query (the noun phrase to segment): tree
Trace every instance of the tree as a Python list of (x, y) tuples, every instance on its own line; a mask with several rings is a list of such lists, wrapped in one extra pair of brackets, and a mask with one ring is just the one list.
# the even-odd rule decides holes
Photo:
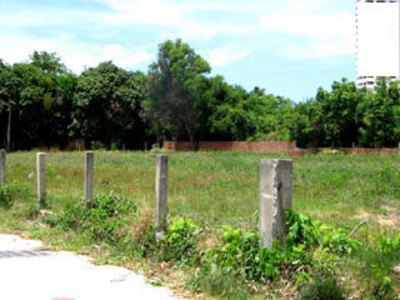
[(397, 82), (388, 84), (385, 78), (381, 78), (378, 82), (375, 93), (367, 93), (358, 108), (362, 119), (360, 130), (361, 134), (361, 141), (362, 145), (379, 147), (386, 146), (397, 146), (400, 140), (400, 100), (399, 85)]
[(222, 77), (218, 76), (211, 79), (206, 93), (208, 100), (204, 101), (207, 105), (207, 115), (209, 119), (209, 127), (212, 134), (222, 137), (226, 140), (277, 140), (275, 139), (285, 140), (289, 139), (289, 131), (286, 126), (287, 118), (292, 109), (292, 104), (289, 100), (269, 94), (265, 94), (265, 91), (258, 88), (249, 93), (240, 86), (230, 86), (224, 81)]
[(111, 62), (100, 63), (96, 68), (92, 68), (82, 73), (78, 80), (74, 100), (73, 120), (70, 127), (75, 137), (85, 139), (88, 146), (92, 141), (100, 142), (105, 145), (109, 146), (112, 142), (123, 143), (130, 148), (141, 148), (145, 141), (145, 125), (142, 118), (142, 101), (147, 97), (146, 88), (146, 76), (139, 72), (134, 73), (126, 71), (117, 67)]
[(15, 97), (14, 92), (16, 87), (15, 80), (11, 71), (11, 67), (5, 64), (0, 59), (0, 124), (7, 124), (1, 127), (6, 129), (6, 132), (0, 131), (0, 137), (7, 150), (11, 150), (11, 137), (12, 115), (13, 108), (15, 105)]
[(24, 138), (17, 140), (18, 148), (23, 149), (28, 149), (34, 146), (43, 145), (49, 147), (53, 145), (57, 145), (61, 148), (65, 147), (69, 139), (68, 126), (71, 121), (72, 98), (76, 82), (76, 76), (69, 72), (67, 70), (56, 55), (45, 52), (35, 52), (27, 63), (21, 63), (13, 65), (12, 70), (17, 82), (17, 90), (15, 94), (15, 108), (18, 113), (14, 119), (15, 127), (15, 133)]
[(324, 136), (322, 120), (322, 111), (321, 104), (313, 100), (309, 100), (306, 102), (297, 104), (294, 110), (293, 117), (292, 121), (290, 125), (291, 138), (296, 141), (299, 147), (307, 147), (318, 148), (320, 141), (324, 141)]
[(60, 74), (67, 73), (67, 70), (65, 66), (61, 61), (61, 59), (55, 54), (57, 53), (51, 53), (44, 51), (34, 51), (32, 55), (30, 57), (30, 63), (34, 66), (38, 67), (40, 69), (44, 72), (49, 73), (51, 72), (56, 74)]
[[(152, 64), (149, 69), (148, 78), (149, 97), (147, 106), (147, 113), (153, 121), (154, 126), (158, 128), (161, 126), (165, 128), (171, 136), (177, 139), (188, 137), (194, 150), (198, 148), (199, 136), (199, 105), (201, 105), (201, 96), (205, 75), (211, 71), (209, 64), (188, 45), (178, 39), (175, 41), (168, 41), (160, 45), (157, 61)], [(157, 130), (159, 134), (161, 130)]]
[(340, 82), (334, 82), (330, 93), (320, 88), (317, 93), (316, 100), (321, 105), (324, 128), (326, 140), (326, 144), (322, 141), (319, 142), (332, 147), (339, 146), (346, 146), (348, 147), (358, 140), (358, 129), (359, 125), (357, 111), (357, 107), (361, 99), (360, 94), (357, 90), (355, 84), (344, 79)]

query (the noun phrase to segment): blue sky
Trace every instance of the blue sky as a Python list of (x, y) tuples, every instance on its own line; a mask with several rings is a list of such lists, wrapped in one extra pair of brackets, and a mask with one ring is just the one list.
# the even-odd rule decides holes
[(10, 63), (26, 60), (29, 54), (36, 50), (56, 52), (67, 66), (78, 74), (86, 67), (96, 66), (100, 61), (113, 60), (118, 66), (131, 70), (147, 71), (148, 65), (156, 58), (158, 45), (167, 39), (180, 37), (211, 63), (213, 74), (222, 74), (229, 83), (239, 84), (248, 89), (258, 86), (272, 93), (288, 97), (296, 101), (301, 101), (314, 96), (318, 87), (330, 88), (331, 83), (344, 77), (355, 80), (355, 50), (354, 1), (346, 0), (179, 0), (0, 0), (0, 58)]

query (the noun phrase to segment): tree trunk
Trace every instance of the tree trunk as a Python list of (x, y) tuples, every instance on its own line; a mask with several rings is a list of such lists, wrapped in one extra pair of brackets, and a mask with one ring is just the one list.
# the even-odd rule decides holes
[(8, 117), (7, 132), (7, 136), (6, 147), (7, 151), (10, 151), (11, 149), (11, 130), (12, 114), (11, 107), (9, 107)]
[(157, 122), (157, 144), (159, 148), (161, 148), (161, 144), (160, 133), (160, 124), (158, 120)]
[(186, 126), (188, 135), (190, 140), (192, 150), (195, 151), (197, 151), (199, 147), (198, 139), (196, 137), (195, 130), (192, 129), (190, 125), (188, 125)]

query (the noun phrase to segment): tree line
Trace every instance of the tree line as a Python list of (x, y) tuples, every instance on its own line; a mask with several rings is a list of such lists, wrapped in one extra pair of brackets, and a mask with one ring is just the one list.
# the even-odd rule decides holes
[(157, 60), (150, 65), (147, 73), (128, 71), (118, 67), (110, 61), (101, 63), (96, 67), (87, 69), (78, 76), (69, 70), (55, 53), (35, 51), (27, 61), (10, 65), (0, 60), (0, 146), (13, 150), (26, 150), (41, 146), (66, 148), (69, 142), (75, 140), (84, 140), (87, 148), (130, 149), (148, 149), (153, 145), (161, 145), (164, 140), (190, 141), (194, 150), (198, 147), (198, 141), (293, 140), (301, 147), (348, 147), (354, 145), (369, 147), (397, 146), (400, 141), (400, 95), (398, 82), (388, 83), (383, 77), (378, 83), (374, 92), (356, 88), (355, 84), (346, 80), (334, 82), (330, 91), (320, 88), (315, 97), (304, 102), (296, 103), (286, 98), (270, 94), (258, 87), (248, 91), (238, 85), (228, 84), (221, 75), (210, 76), (211, 68), (208, 62), (199, 55), (187, 44), (178, 39), (174, 41), (169, 40), (159, 46)]

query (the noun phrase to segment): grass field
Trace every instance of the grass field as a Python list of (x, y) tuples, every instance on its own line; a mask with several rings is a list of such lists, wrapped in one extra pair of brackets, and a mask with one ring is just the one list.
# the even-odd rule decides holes
[[(400, 156), (336, 155), (320, 154), (294, 159), (294, 210), (319, 219), (325, 223), (344, 228), (348, 232), (363, 220), (368, 220), (367, 224), (358, 230), (355, 238), (366, 241), (372, 241), (383, 235), (394, 236), (400, 224)], [(171, 215), (192, 219), (202, 227), (218, 231), (224, 225), (248, 228), (256, 223), (259, 200), (259, 161), (265, 158), (286, 158), (283, 154), (236, 152), (203, 152), (197, 153), (169, 152), (169, 203)], [(121, 193), (137, 203), (139, 214), (145, 215), (153, 212), (155, 198), (154, 185), (156, 152), (95, 152), (95, 193), (115, 191)], [(49, 209), (56, 213), (62, 211), (68, 203), (83, 201), (84, 153), (47, 153), (46, 177)], [(35, 152), (22, 152), (7, 155), (7, 182), (16, 182), (26, 186), (27, 194), (23, 202), (19, 201), (10, 209), (0, 209), (0, 228), (4, 231), (24, 231), (36, 233), (40, 237), (53, 239), (41, 233), (41, 228), (23, 217), (35, 204)], [(74, 248), (63, 240), (63, 245), (68, 248)]]
[[(370, 229), (395, 229), (399, 219), (397, 213), (400, 207), (400, 156), (374, 156), (313, 155), (294, 160), (294, 209), (318, 218), (325, 222), (350, 229), (358, 223), (361, 218), (371, 217)], [(252, 221), (259, 205), (259, 163), (261, 159), (285, 157), (279, 154), (261, 153), (239, 153), (219, 152), (183, 153), (169, 152), (169, 201), (171, 214), (192, 218), (197, 222), (213, 225), (240, 225)], [(155, 153), (129, 152), (95, 152), (95, 193), (117, 191), (138, 202), (140, 212), (152, 212), (154, 204)], [(62, 209), (68, 202), (81, 200), (83, 196), (84, 160), (84, 153), (48, 153), (46, 159), (46, 173), (48, 200), (50, 207), (56, 212)], [(21, 153), (7, 155), (7, 181), (23, 183), (28, 187), (31, 195), (28, 200), (33, 204), (35, 200), (35, 152)]]

